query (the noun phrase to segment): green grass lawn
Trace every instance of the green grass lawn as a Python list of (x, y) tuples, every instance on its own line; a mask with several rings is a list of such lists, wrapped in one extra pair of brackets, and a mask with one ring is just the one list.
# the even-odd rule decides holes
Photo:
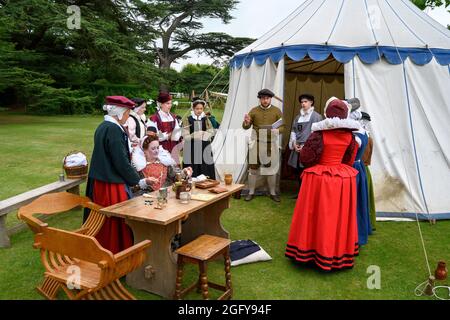
[[(426, 279), (428, 274), (418, 232), (417, 224), (413, 222), (378, 222), (376, 232), (369, 240), (369, 244), (363, 248), (356, 262), (354, 269), (328, 274), (310, 268), (300, 267), (284, 257), (284, 248), (295, 202), (289, 194), (282, 196), (282, 204), (276, 204), (266, 197), (260, 197), (249, 203), (239, 200), (232, 200), (230, 209), (226, 210), (222, 218), (223, 226), (230, 232), (232, 240), (251, 239), (259, 243), (272, 257), (272, 261), (232, 267), (232, 277), (234, 289), (234, 299), (432, 299), (414, 296), (414, 288)], [(70, 150), (81, 150), (90, 157), (93, 145), (93, 134), (97, 125), (102, 121), (102, 116), (75, 116), (37, 117), (0, 112), (0, 196), (1, 200), (57, 180), (62, 166), (61, 160)], [(38, 252), (32, 248), (33, 236), (29, 229), (11, 236), (12, 248), (0, 250), (0, 299), (43, 299), (34, 289), (41, 282), (43, 270)], [(439, 260), (450, 261), (449, 239), (450, 221), (443, 221), (433, 225), (421, 223), (432, 269), (434, 271)], [(49, 225), (70, 229), (76, 228), (81, 222), (81, 211), (74, 211), (52, 218)], [(381, 290), (371, 290), (367, 288), (368, 273), (367, 268), (373, 264), (381, 268)], [(213, 281), (222, 282), (224, 277), (223, 264), (216, 262), (211, 264), (208, 273)], [(185, 285), (197, 278), (197, 269), (193, 266), (186, 267)], [(148, 293), (130, 289), (140, 299), (161, 299)], [(10, 213), (7, 222), (10, 227), (17, 222), (15, 213)], [(194, 292), (187, 299), (200, 299)], [(223, 114), (216, 114), (220, 121)]]

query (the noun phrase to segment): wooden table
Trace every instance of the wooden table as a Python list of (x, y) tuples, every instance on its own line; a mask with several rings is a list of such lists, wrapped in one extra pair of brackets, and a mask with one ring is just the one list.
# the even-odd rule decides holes
[(176, 235), (181, 234), (181, 246), (204, 234), (208, 234), (226, 238), (229, 238), (229, 234), (221, 225), (220, 218), (223, 211), (229, 207), (229, 200), (233, 194), (243, 189), (244, 185), (237, 185), (223, 186), (229, 191), (215, 195), (206, 190), (195, 189), (194, 194), (204, 193), (214, 195), (213, 199), (207, 202), (192, 200), (187, 204), (182, 204), (175, 197), (175, 193), (170, 191), (167, 206), (162, 210), (155, 209), (157, 193), (153, 193), (153, 205), (145, 205), (146, 198), (142, 196), (99, 210), (105, 215), (124, 218), (133, 231), (135, 244), (147, 239), (152, 240), (152, 244), (147, 250), (147, 258), (140, 268), (127, 275), (127, 284), (136, 289), (145, 290), (167, 298), (172, 298), (175, 290), (176, 274), (176, 254), (172, 252), (171, 244)]

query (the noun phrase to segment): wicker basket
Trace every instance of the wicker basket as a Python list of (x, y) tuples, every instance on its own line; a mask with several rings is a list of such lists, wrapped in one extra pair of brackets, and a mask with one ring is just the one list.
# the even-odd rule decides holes
[(69, 167), (66, 166), (66, 158), (71, 155), (74, 154), (81, 152), (79, 151), (70, 151), (64, 158), (63, 163), (63, 167), (65, 171), (67, 179), (75, 179), (86, 178), (88, 174), (88, 165), (79, 166)]

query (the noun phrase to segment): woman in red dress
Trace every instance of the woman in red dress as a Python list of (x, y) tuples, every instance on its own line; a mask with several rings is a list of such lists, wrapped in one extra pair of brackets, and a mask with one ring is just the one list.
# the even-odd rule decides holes
[(302, 183), (293, 216), (285, 253), (287, 257), (303, 263), (313, 262), (322, 270), (328, 271), (354, 267), (354, 257), (358, 255), (358, 237), (356, 209), (356, 176), (358, 172), (352, 167), (358, 147), (352, 133), (359, 128), (359, 123), (348, 118), (349, 109), (346, 103), (334, 97), (327, 101), (325, 109), (326, 120), (313, 124), (311, 135), (300, 152), (302, 162), (307, 169), (302, 174)]

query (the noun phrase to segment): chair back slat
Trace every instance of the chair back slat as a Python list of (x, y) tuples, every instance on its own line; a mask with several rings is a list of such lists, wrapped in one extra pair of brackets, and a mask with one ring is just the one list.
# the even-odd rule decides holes
[(36, 234), (35, 237), (35, 247), (45, 250), (59, 253), (59, 254), (97, 264), (102, 261), (106, 262), (109, 267), (115, 266), (115, 261), (112, 253), (101, 246), (95, 238), (76, 233), (48, 227), (42, 229), (42, 233)]
[(80, 206), (84, 207), (90, 202), (90, 198), (77, 195), (67, 192), (60, 192), (54, 193), (46, 194), (38, 198), (29, 204), (24, 206), (20, 208), (18, 214), (20, 220), (23, 215), (31, 216), (29, 215), (40, 214), (49, 215), (57, 213), (69, 211), (75, 208)]

